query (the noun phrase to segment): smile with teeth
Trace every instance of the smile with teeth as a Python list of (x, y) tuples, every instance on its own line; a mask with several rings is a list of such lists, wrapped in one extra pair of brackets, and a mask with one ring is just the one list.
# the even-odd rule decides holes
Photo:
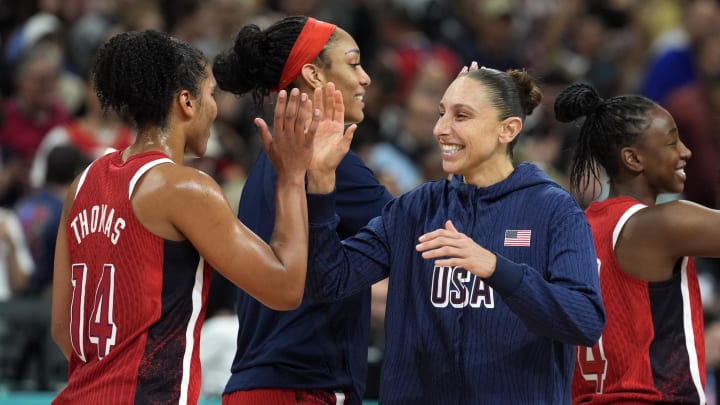
[(363, 102), (364, 96), (362, 95), (356, 95), (354, 98), (356, 101)]
[(675, 173), (682, 178), (686, 178), (686, 174), (684, 168), (678, 168), (680, 169), (676, 169)]
[(454, 154), (464, 149), (464, 146), (453, 144), (441, 144), (440, 146), (442, 153), (447, 154)]

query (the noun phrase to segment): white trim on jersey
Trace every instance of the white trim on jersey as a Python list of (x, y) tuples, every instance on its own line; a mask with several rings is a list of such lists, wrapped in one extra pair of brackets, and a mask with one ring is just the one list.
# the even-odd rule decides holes
[(195, 281), (191, 295), (192, 297), (192, 313), (186, 329), (186, 339), (185, 352), (183, 358), (182, 378), (181, 382), (179, 404), (186, 405), (188, 400), (187, 395), (188, 393), (192, 361), (192, 356), (195, 344), (194, 337), (195, 328), (202, 308), (202, 297), (204, 277), (204, 258), (200, 257), (195, 275)]
[(624, 214), (620, 218), (616, 224), (613, 233), (612, 246), (614, 251), (617, 240), (621, 231), (630, 217), (636, 213), (647, 206), (643, 204), (635, 204), (626, 210)]
[(161, 158), (156, 160), (151, 161), (145, 164), (139, 168), (132, 178), (129, 185), (129, 189), (128, 198), (131, 199), (136, 184), (139, 180), (147, 171), (156, 166), (163, 163), (175, 163), (171, 159), (167, 158)]
[(130, 181), (130, 187), (128, 187), (128, 199), (131, 199), (133, 191), (135, 191), (135, 186), (140, 179), (147, 171), (160, 164), (165, 163), (176, 163), (171, 160), (167, 158), (163, 158), (155, 160), (146, 163), (140, 168), (138, 170)]
[(700, 373), (700, 367), (698, 363), (693, 325), (691, 302), (689, 290), (689, 286), (687, 272), (687, 266), (689, 261), (689, 257), (684, 257), (681, 266), (681, 289), (683, 305), (683, 326), (685, 338), (686, 351), (689, 358), (689, 366), (692, 379), (700, 399), (700, 404), (706, 404), (705, 392), (703, 388)]
[[(687, 273), (688, 257), (684, 257), (681, 266), (681, 292), (683, 304), (683, 325), (686, 350), (689, 360), (690, 373), (702, 405), (706, 402), (705, 392), (702, 386), (702, 382), (700, 374), (700, 367), (698, 363), (693, 325), (691, 302), (689, 290), (689, 286)], [(614, 249), (620, 233), (625, 224), (630, 217), (647, 206), (642, 204), (635, 204), (629, 208), (621, 217), (618, 221), (613, 232), (613, 238), (612, 245)]]
[(83, 185), (89, 170), (94, 162), (93, 160), (86, 168), (81, 175), (76, 189), (75, 192), (74, 198), (77, 198), (77, 196), (80, 190)]

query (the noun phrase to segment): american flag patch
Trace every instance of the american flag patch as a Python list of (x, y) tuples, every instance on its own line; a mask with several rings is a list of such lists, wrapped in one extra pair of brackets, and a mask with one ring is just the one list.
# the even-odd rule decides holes
[(531, 230), (505, 230), (504, 241), (504, 246), (530, 246), (531, 234)]

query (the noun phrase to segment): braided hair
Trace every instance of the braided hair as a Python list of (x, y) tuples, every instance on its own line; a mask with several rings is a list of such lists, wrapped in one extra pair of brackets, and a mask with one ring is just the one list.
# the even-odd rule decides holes
[(589, 186), (591, 178), (587, 176), (588, 172), (596, 180), (601, 179), (600, 165), (611, 180), (617, 176), (620, 167), (619, 152), (623, 147), (634, 145), (651, 123), (648, 112), (656, 103), (646, 97), (638, 95), (620, 95), (604, 100), (593, 86), (583, 83), (577, 83), (567, 87), (558, 95), (554, 105), (556, 120), (563, 122), (570, 122), (583, 118), (570, 172), (570, 184), (575, 192), (584, 191)]

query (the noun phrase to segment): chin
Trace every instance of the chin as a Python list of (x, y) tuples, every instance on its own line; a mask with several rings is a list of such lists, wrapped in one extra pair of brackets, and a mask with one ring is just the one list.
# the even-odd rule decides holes
[(354, 124), (358, 124), (363, 121), (364, 118), (364, 114), (361, 110), (360, 112), (354, 113), (355, 112), (346, 114), (345, 120), (345, 124), (347, 125)]

